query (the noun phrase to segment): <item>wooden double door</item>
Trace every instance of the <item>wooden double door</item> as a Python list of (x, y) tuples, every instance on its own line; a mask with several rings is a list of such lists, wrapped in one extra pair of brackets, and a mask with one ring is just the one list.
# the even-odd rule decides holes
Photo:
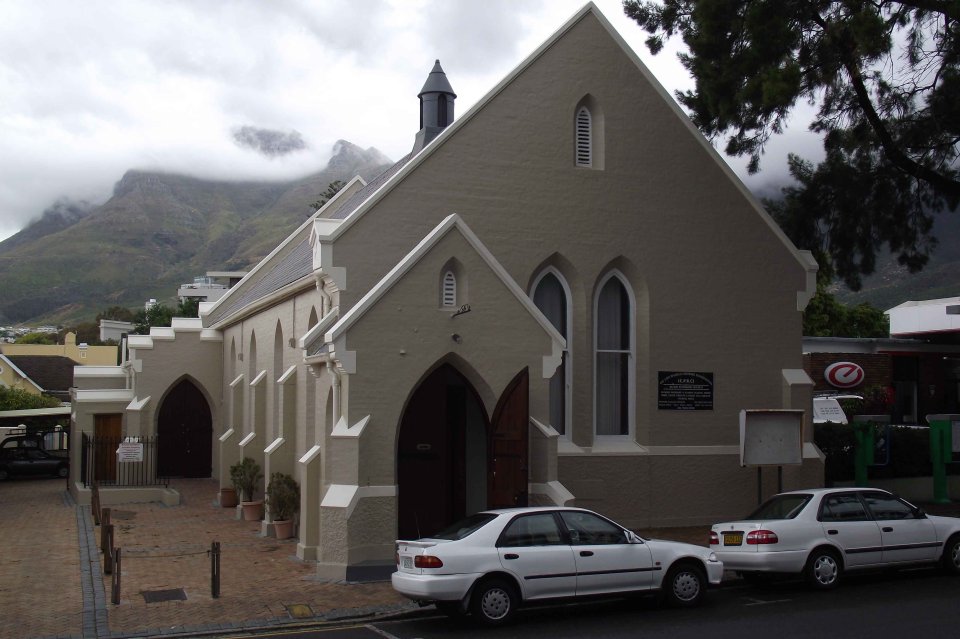
[(157, 470), (159, 476), (201, 478), (212, 476), (212, 422), (210, 408), (202, 392), (189, 379), (182, 379), (165, 397), (158, 413)]
[(444, 364), (431, 373), (418, 387), (410, 399), (401, 421), (397, 453), (398, 511), (398, 536), (411, 539), (430, 535), (468, 514), (490, 508), (527, 505), (528, 459), (529, 386), (527, 370), (521, 371), (507, 387), (489, 420), (474, 387), (451, 364)]

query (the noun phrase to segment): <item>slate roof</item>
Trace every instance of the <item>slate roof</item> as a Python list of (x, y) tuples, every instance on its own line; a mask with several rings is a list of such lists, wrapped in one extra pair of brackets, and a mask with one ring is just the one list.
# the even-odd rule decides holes
[(73, 385), (73, 370), (77, 364), (72, 359), (62, 356), (24, 355), (8, 355), (7, 358), (13, 363), (26, 375), (47, 393), (62, 399), (69, 399), (69, 388)]
[(336, 210), (330, 217), (332, 219), (345, 219), (391, 178), (412, 159), (413, 155), (412, 151), (402, 158), (348, 198), (341, 207)]

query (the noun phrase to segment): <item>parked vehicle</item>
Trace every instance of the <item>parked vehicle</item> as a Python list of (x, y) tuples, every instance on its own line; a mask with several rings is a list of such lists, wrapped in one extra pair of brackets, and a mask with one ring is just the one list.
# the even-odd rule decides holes
[(960, 518), (927, 515), (924, 511), (886, 491), (866, 488), (830, 488), (787, 492), (772, 497), (742, 521), (718, 523), (711, 527), (710, 546), (727, 569), (736, 571), (749, 580), (764, 574), (786, 573), (803, 575), (814, 588), (829, 589), (838, 586), (845, 572), (850, 571), (940, 563), (949, 572), (960, 575)]
[(8, 447), (0, 449), (0, 480), (5, 480), (14, 475), (52, 475), (64, 478), (69, 475), (69, 459), (55, 456), (39, 448), (21, 447)]
[(424, 604), (435, 603), (439, 610), (450, 616), (468, 613), (484, 624), (495, 625), (507, 622), (519, 606), (528, 601), (659, 590), (668, 601), (677, 606), (693, 606), (701, 602), (708, 584), (719, 584), (724, 567), (707, 548), (684, 543), (646, 539), (596, 513), (577, 508), (522, 508), (479, 512), (427, 538), (415, 541), (397, 540), (397, 570), (392, 577), (393, 587), (401, 594)]

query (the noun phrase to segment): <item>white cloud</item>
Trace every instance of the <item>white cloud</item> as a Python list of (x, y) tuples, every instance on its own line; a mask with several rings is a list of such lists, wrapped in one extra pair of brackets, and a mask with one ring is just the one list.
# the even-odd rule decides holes
[[(127, 168), (160, 169), (211, 178), (289, 178), (323, 168), (335, 140), (343, 138), (363, 147), (374, 146), (396, 160), (411, 148), (418, 120), (416, 95), (438, 57), (458, 95), (457, 114), (463, 113), (582, 6), (583, 0), (324, 0), (233, 1), (67, 0), (0, 0), (0, 218), (0, 239), (15, 232), (61, 196), (103, 201)], [(690, 86), (685, 73), (670, 52), (653, 58), (645, 51), (643, 32), (623, 15), (619, 0), (597, 0), (601, 10), (670, 90)], [(282, 157), (267, 157), (236, 146), (231, 133), (241, 126), (300, 132), (308, 148)]]

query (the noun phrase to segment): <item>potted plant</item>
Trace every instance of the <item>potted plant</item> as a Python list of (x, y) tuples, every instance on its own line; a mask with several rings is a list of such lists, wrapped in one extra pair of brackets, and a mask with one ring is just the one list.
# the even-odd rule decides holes
[(266, 500), (273, 520), (276, 539), (286, 539), (293, 536), (293, 520), (300, 507), (300, 495), (299, 486), (295, 479), (287, 474), (276, 472), (272, 475), (266, 491)]
[(259, 521), (263, 515), (263, 500), (253, 500), (258, 482), (263, 478), (260, 466), (251, 458), (245, 457), (240, 461), (230, 467), (231, 481), (240, 497), (244, 520), (251, 521)]

